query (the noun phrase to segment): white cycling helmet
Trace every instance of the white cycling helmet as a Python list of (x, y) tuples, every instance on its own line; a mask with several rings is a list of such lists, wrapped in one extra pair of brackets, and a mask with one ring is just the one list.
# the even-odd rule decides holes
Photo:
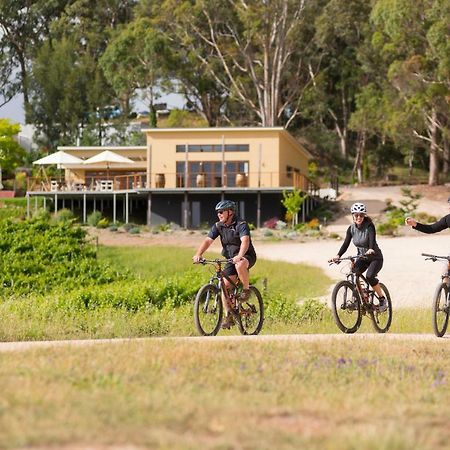
[(357, 213), (362, 213), (366, 214), (367, 212), (366, 206), (362, 203), (357, 203), (359, 202), (355, 203), (351, 206), (351, 212), (352, 214)]

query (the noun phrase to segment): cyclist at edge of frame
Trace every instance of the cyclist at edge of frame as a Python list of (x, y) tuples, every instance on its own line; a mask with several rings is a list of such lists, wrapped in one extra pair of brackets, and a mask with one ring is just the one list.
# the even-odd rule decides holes
[(354, 272), (359, 275), (366, 271), (366, 279), (379, 297), (379, 311), (383, 312), (387, 310), (387, 302), (378, 281), (377, 276), (383, 265), (383, 255), (376, 241), (376, 231), (372, 220), (367, 214), (367, 209), (365, 204), (357, 202), (351, 206), (351, 211), (353, 220), (353, 224), (348, 227), (345, 239), (337, 255), (329, 261), (336, 261), (345, 253), (349, 246), (351, 241), (356, 246), (358, 255), (368, 257), (366, 258), (357, 260), (353, 268)]
[[(194, 263), (199, 263), (202, 259), (204, 252), (209, 248), (216, 238), (220, 236), (222, 247), (222, 255), (226, 258), (232, 260), (232, 263), (227, 263), (223, 271), (235, 283), (238, 275), (243, 287), (238, 300), (243, 302), (248, 299), (250, 295), (249, 284), (249, 269), (255, 264), (257, 257), (251, 239), (250, 229), (246, 221), (241, 220), (236, 213), (236, 203), (230, 200), (223, 200), (218, 203), (215, 208), (219, 221), (213, 225), (208, 235), (200, 245), (192, 259)], [(225, 316), (222, 323), (222, 328), (230, 328), (233, 323), (233, 319), (230, 313), (230, 307), (222, 294), (222, 302), (225, 312)], [(225, 286), (228, 290), (230, 284), (228, 280), (224, 279)]]
[[(428, 234), (433, 234), (444, 230), (450, 227), (450, 214), (447, 214), (440, 219), (436, 222), (431, 224), (423, 224), (410, 217), (405, 218), (405, 224), (418, 231)], [(443, 282), (447, 283), (449, 282), (448, 273), (448, 264), (446, 261), (443, 265), (443, 269), (442, 273), (443, 277)], [(450, 207), (450, 196), (447, 201)]]

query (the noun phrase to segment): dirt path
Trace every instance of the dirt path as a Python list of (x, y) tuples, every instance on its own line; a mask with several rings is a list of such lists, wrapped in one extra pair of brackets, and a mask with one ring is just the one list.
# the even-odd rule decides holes
[(67, 346), (72, 347), (82, 347), (92, 345), (112, 345), (125, 344), (129, 342), (144, 341), (154, 342), (172, 340), (180, 341), (205, 342), (209, 343), (214, 342), (231, 342), (245, 340), (254, 340), (266, 342), (281, 341), (315, 342), (320, 341), (353, 340), (353, 341), (368, 340), (383, 341), (390, 340), (394, 341), (403, 340), (407, 341), (438, 342), (446, 345), (450, 345), (450, 337), (438, 338), (431, 334), (395, 334), (391, 333), (383, 334), (363, 334), (365, 333), (349, 335), (340, 333), (338, 334), (296, 334), (286, 335), (232, 336), (198, 337), (166, 337), (101, 339), (72, 340), (44, 341), (4, 342), (0, 342), (0, 353), (14, 352), (19, 351), (36, 351), (47, 348)]

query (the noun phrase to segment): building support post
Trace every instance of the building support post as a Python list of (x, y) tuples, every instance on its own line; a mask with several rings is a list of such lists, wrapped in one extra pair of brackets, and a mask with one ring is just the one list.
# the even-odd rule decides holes
[(129, 196), (128, 192), (126, 192), (125, 197), (125, 223), (127, 223), (128, 225), (129, 219)]
[(113, 196), (113, 224), (117, 223), (116, 222), (116, 201), (117, 201), (116, 197), (116, 193), (114, 193)]
[(58, 211), (58, 204), (57, 206), (58, 199), (58, 195), (59, 194), (55, 193), (54, 198), (54, 209), (55, 215)]
[(87, 218), (86, 203), (86, 194), (83, 194), (83, 223), (85, 223), (87, 222)]
[(30, 217), (30, 197), (28, 191), (26, 194), (27, 211), (27, 219), (31, 218)]
[(152, 194), (150, 193), (148, 193), (147, 202), (147, 226), (150, 227), (151, 227), (151, 223), (152, 207)]
[(259, 229), (261, 226), (261, 191), (258, 191), (257, 194), (257, 228)]
[(185, 229), (189, 228), (188, 227), (188, 195), (187, 191), (185, 191), (184, 198), (183, 219), (183, 224)]

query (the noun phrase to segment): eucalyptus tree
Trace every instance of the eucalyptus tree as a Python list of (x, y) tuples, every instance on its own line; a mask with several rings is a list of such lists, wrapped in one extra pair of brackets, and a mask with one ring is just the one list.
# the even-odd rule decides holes
[(42, 144), (53, 146), (62, 143), (73, 143), (81, 134), (82, 129), (94, 129), (98, 144), (102, 144), (103, 132), (103, 113), (108, 105), (115, 102), (116, 94), (106, 79), (99, 64), (99, 60), (112, 36), (118, 27), (131, 19), (135, 0), (101, 0), (94, 2), (86, 0), (73, 0), (66, 7), (58, 19), (52, 24), (50, 37), (42, 42), (33, 62), (33, 78), (30, 84), (31, 88), (30, 117), (41, 133)]
[(107, 79), (119, 96), (123, 98), (132, 98), (139, 91), (148, 105), (150, 113), (150, 126), (156, 127), (156, 113), (155, 102), (157, 98), (160, 86), (167, 72), (168, 60), (168, 43), (163, 33), (153, 26), (151, 20), (147, 18), (137, 18), (137, 19), (123, 27), (119, 33), (110, 41), (104, 53), (100, 59), (100, 63)]
[(395, 96), (391, 96), (391, 106), (402, 115), (409, 134), (427, 143), (429, 154), (429, 184), (433, 185), (439, 183), (439, 160), (448, 140), (450, 77), (450, 61), (449, 52), (450, 30), (447, 26), (450, 22), (450, 6), (447, 0), (419, 0), (413, 3), (406, 0), (378, 0), (374, 6), (371, 17), (376, 29), (372, 39), (374, 49), (383, 57), (386, 68), (386, 76), (395, 91)]
[(352, 138), (360, 145), (365, 139), (359, 131), (356, 136), (352, 136), (349, 127), (350, 117), (355, 107), (355, 96), (368, 81), (362, 63), (357, 56), (369, 30), (368, 23), (371, 10), (370, 3), (365, 0), (330, 0), (324, 7), (315, 22), (315, 34), (314, 39), (322, 55), (321, 70), (314, 80), (314, 91), (311, 98), (312, 106), (312, 117), (324, 123), (326, 127), (334, 131), (338, 139), (341, 156), (346, 159), (350, 153), (348, 148)]
[(27, 110), (29, 101), (28, 82), (31, 60), (42, 40), (49, 37), (51, 24), (58, 18), (65, 7), (72, 0), (1, 0), (0, 5), (0, 106), (8, 102), (19, 92), (23, 93), (25, 110)]
[(190, 51), (198, 59), (218, 85), (234, 99), (254, 114), (260, 124), (264, 126), (283, 124), (289, 125), (300, 112), (302, 95), (310, 83), (317, 68), (311, 57), (313, 25), (312, 18), (316, 11), (316, 3), (305, 0), (164, 0), (163, 5), (164, 12), (170, 13), (175, 33), (181, 33), (183, 40), (193, 36), (203, 44), (197, 48), (191, 46)]

